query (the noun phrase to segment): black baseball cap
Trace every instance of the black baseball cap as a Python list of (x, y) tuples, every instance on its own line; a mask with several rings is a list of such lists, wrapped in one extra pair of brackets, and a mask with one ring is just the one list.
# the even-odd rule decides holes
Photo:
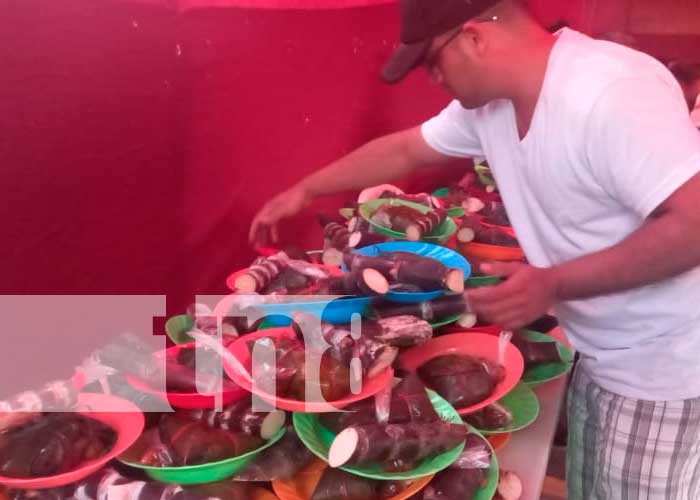
[(502, 0), (401, 0), (401, 43), (382, 70), (382, 79), (388, 83), (395, 83), (404, 78), (407, 74), (421, 63), (433, 39), (437, 36), (448, 31), (481, 14)]

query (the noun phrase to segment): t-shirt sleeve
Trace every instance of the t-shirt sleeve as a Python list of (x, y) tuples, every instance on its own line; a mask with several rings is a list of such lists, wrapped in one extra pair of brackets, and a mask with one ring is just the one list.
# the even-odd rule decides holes
[(687, 108), (679, 89), (661, 78), (620, 80), (605, 90), (592, 110), (586, 129), (586, 146), (588, 160), (593, 173), (606, 191), (625, 206), (646, 218), (674, 192), (700, 171), (700, 136), (689, 119)]
[(462, 107), (457, 100), (453, 101), (436, 116), (425, 122), (421, 127), (422, 134), (428, 145), (444, 155), (456, 157), (471, 157), (484, 156), (481, 144), (475, 127), (476, 123), (475, 113)]

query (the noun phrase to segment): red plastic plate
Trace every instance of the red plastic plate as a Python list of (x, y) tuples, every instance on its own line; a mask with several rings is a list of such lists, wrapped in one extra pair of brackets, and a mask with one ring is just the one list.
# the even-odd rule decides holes
[(482, 220), (482, 224), (484, 227), (491, 228), (495, 228), (500, 230), (504, 232), (514, 238), (517, 238), (515, 231), (512, 226), (505, 226), (484, 222)]
[[(412, 348), (402, 353), (399, 359), (402, 367), (410, 372), (416, 372), (418, 368), (430, 360), (436, 357), (450, 354), (467, 355), (485, 358), (494, 361), (498, 361), (498, 349), (499, 337), (486, 333), (454, 333), (435, 338), (424, 345)], [(504, 364), (505, 370), (505, 379), (498, 384), (490, 397), (477, 404), (457, 409), (461, 415), (472, 413), (501, 399), (512, 390), (522, 377), (524, 369), (524, 362), (520, 351), (513, 345), (509, 343), (506, 348)]]
[(494, 451), (499, 451), (506, 447), (510, 441), (512, 434), (510, 433), (506, 433), (502, 434), (496, 434), (485, 437), (491, 445)]
[(471, 328), (466, 329), (457, 325), (449, 325), (443, 328), (443, 332), (450, 334), (457, 333), (487, 333), (493, 335), (499, 335), (503, 329), (500, 325), (490, 325), (478, 326)]
[[(188, 409), (207, 409), (216, 407), (216, 394), (186, 393), (177, 393), (161, 391), (150, 386), (144, 381), (134, 376), (128, 376), (127, 381), (131, 386), (140, 391), (155, 396), (164, 401), (168, 401), (173, 408)], [(248, 392), (240, 387), (221, 391), (222, 404), (225, 405), (235, 402), (247, 396)], [(181, 348), (194, 346), (195, 343), (177, 345), (155, 354), (157, 356), (176, 356)]]
[[(284, 398), (264, 392), (253, 386), (251, 379), (240, 374), (233, 368), (228, 360), (224, 360), (224, 366), (228, 375), (236, 384), (250, 392), (255, 394), (277, 408), (289, 411), (308, 413), (320, 413), (329, 411), (328, 404), (338, 409), (375, 395), (390, 383), (393, 378), (393, 368), (388, 368), (373, 378), (363, 380), (362, 389), (358, 394), (352, 394), (339, 400), (324, 402), (311, 401), (307, 402), (288, 398)], [(282, 327), (263, 330), (243, 336), (229, 345), (229, 350), (242, 365), (250, 372), (252, 360), (248, 345), (249, 341), (264, 338), (269, 338), (273, 340), (285, 338), (296, 338), (295, 334), (290, 327)]]
[(102, 422), (116, 431), (117, 437), (116, 443), (110, 452), (97, 459), (85, 462), (77, 469), (54, 476), (28, 479), (20, 479), (0, 476), (0, 484), (16, 489), (43, 489), (57, 487), (79, 481), (100, 469), (108, 462), (125, 451), (138, 439), (144, 428), (144, 416), (140, 409), (130, 401), (110, 395), (87, 393), (80, 393), (78, 400), (78, 413)]
[(459, 251), (468, 258), (475, 258), (483, 260), (504, 261), (521, 261), (525, 259), (524, 251), (519, 247), (510, 247), (471, 242), (469, 243), (458, 243)]

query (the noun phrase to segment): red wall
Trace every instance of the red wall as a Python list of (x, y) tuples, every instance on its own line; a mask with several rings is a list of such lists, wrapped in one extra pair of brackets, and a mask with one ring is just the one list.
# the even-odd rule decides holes
[[(0, 294), (167, 294), (169, 314), (180, 312), (196, 293), (223, 293), (226, 274), (247, 264), (254, 256), (245, 239), (250, 219), (264, 201), (308, 173), (370, 139), (424, 120), (447, 102), (447, 97), (418, 72), (400, 86), (384, 86), (377, 77), (398, 33), (397, 4), (327, 10), (204, 9), (176, 15), (169, 2), (137, 4), (87, 0), (8, 0), (0, 18), (0, 166), (1, 199)], [(320, 246), (320, 233), (310, 218), (319, 209), (335, 210), (349, 194), (319, 204), (283, 226), (283, 239), (313, 247)], [(51, 354), (49, 349), (31, 355), (14, 350), (11, 334), (41, 346), (47, 332), (5, 332), (0, 377)], [(547, 25), (564, 18), (576, 28), (586, 21), (582, 2), (532, 1)], [(408, 183), (412, 190), (436, 187), (460, 175), (463, 168), (430, 171)], [(57, 335), (54, 324), (47, 324), (48, 335)]]
[[(182, 116), (185, 100), (179, 89), (180, 68), (173, 49), (176, 36), (176, 15), (165, 8), (76, 0), (12, 0), (4, 3), (0, 20), (0, 210), (0, 294), (168, 294), (175, 296), (183, 290), (179, 275), (185, 264), (184, 227), (180, 203), (185, 189)], [(126, 329), (141, 331), (153, 321), (132, 321), (137, 309), (104, 300), (99, 309), (85, 301), (68, 307), (59, 302), (54, 310), (32, 306), (24, 309), (19, 300), (0, 296), (2, 327), (0, 354), (0, 397), (17, 389), (30, 387), (49, 378), (66, 376), (105, 335)]]
[[(380, 83), (379, 69), (390, 53), (398, 29), (395, 5), (335, 10), (291, 11), (242, 9), (194, 11), (183, 16), (183, 47), (189, 69), (187, 94), (192, 98), (191, 114), (187, 118), (187, 191), (183, 200), (190, 222), (191, 271), (199, 274), (191, 282), (210, 288), (222, 284), (226, 272), (247, 262), (253, 255), (246, 246), (248, 224), (256, 210), (268, 199), (303, 176), (376, 136), (421, 122), (448, 101), (440, 89), (431, 86), (423, 75), (415, 75), (404, 85), (393, 87)], [(320, 231), (310, 220), (318, 205), (281, 227), (283, 240), (315, 248), (321, 246)], [(336, 210), (342, 201), (355, 195), (350, 194), (319, 204)]]
[[(419, 74), (400, 87), (388, 87), (378, 80), (379, 67), (389, 54), (399, 26), (395, 5), (332, 10), (292, 11), (243, 9), (197, 10), (178, 16), (166, 8), (74, 0), (21, 0), (2, 17), (1, 127), (3, 204), (3, 241), (12, 243), (0, 246), (1, 292), (6, 293), (168, 293), (179, 310), (193, 293), (224, 291), (223, 280), (228, 272), (247, 263), (253, 256), (245, 237), (251, 216), (264, 201), (305, 174), (377, 135), (420, 122), (448, 100)], [(284, 227), (285, 239), (318, 246), (318, 231), (301, 218)]]
[(183, 159), (176, 60), (173, 56), (176, 16), (162, 8), (138, 7), (80, 0), (18, 0), (3, 8), (0, 24), (0, 168), (2, 235), (0, 249), (0, 293), (161, 293), (172, 288), (180, 248), (174, 244), (181, 222), (171, 203), (183, 192)]
[[(333, 10), (293, 11), (237, 9), (192, 11), (179, 16), (165, 7), (79, 0), (13, 0), (0, 19), (0, 166), (2, 241), (0, 248), (0, 294), (167, 294), (169, 314), (180, 313), (196, 293), (223, 293), (226, 274), (247, 264), (254, 256), (245, 239), (251, 217), (264, 201), (302, 176), (375, 136), (420, 122), (448, 100), (419, 74), (395, 89), (381, 84), (378, 74), (399, 28), (395, 5)], [(0, 352), (0, 379), (16, 384), (11, 375), (39, 365), (36, 380), (66, 374), (57, 366), (47, 367), (55, 352), (47, 346), (47, 339), (75, 347), (65, 358), (64, 368), (73, 367), (116, 321), (106, 316), (104, 328), (81, 328), (49, 315), (45, 329), (21, 318), (23, 313), (6, 307), (1, 313), (13, 315)], [(319, 247), (320, 232), (307, 213), (284, 226), (284, 239)], [(335, 210), (345, 197), (324, 202)], [(115, 316), (129, 315), (115, 306)], [(431, 177), (433, 186), (445, 183)], [(81, 315), (67, 311), (74, 321)]]
[[(400, 86), (386, 86), (377, 77), (398, 33), (397, 4), (326, 10), (199, 9), (179, 15), (165, 6), (74, 0), (11, 0), (0, 21), (0, 181), (5, 188), (1, 209), (4, 245), (0, 246), (0, 293), (167, 293), (171, 298), (171, 308), (179, 310), (192, 293), (223, 291), (223, 280), (227, 272), (244, 264), (253, 256), (244, 239), (251, 216), (264, 201), (305, 174), (374, 137), (419, 122), (439, 109), (448, 99), (419, 73)], [(532, 0), (533, 8), (546, 25), (562, 19), (581, 29), (590, 17), (584, 1)], [(309, 227), (307, 214), (284, 227), (284, 239), (318, 246), (318, 230)], [(646, 44), (664, 53), (685, 53), (693, 44), (692, 36), (669, 41), (646, 36)], [(434, 186), (445, 182), (428, 176)], [(339, 206), (340, 197), (328, 206)]]

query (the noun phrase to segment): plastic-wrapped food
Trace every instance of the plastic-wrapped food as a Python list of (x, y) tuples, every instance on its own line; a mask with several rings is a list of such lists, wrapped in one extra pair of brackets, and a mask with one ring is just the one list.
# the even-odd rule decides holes
[(259, 455), (242, 471), (237, 474), (234, 479), (238, 481), (254, 481), (261, 482), (268, 481), (287, 480), (292, 478), (312, 461), (314, 457), (312, 453), (301, 441), (293, 428), (289, 427), (284, 436), (277, 444), (265, 450)]
[(360, 269), (356, 268), (340, 276), (332, 276), (320, 283), (320, 292), (329, 295), (360, 295), (364, 296), (375, 295), (385, 295), (389, 290), (389, 283), (385, 276), (378, 271), (372, 268), (368, 268)]
[(239, 432), (231, 432), (209, 427), (205, 423), (194, 421), (171, 414), (164, 414), (159, 425), (159, 436), (162, 443), (172, 452), (172, 456), (176, 465), (196, 465), (215, 462), (241, 455), (253, 450), (263, 445), (264, 441), (261, 437)]
[(478, 243), (516, 248), (520, 246), (518, 240), (506, 232), (499, 228), (495, 227), (486, 227), (477, 232), (474, 241)]
[[(388, 423), (396, 424), (410, 422), (421, 422), (426, 423), (440, 421), (439, 417), (428, 397), (425, 385), (416, 375), (408, 375), (392, 390), (388, 415)], [(336, 434), (347, 428), (356, 425), (365, 425), (377, 423), (376, 406), (374, 399), (366, 399), (353, 404), (347, 407), (341, 412), (333, 412), (320, 415), (321, 423)]]
[(348, 366), (341, 363), (335, 359), (329, 356), (322, 356), (320, 360), (318, 376), (318, 380), (309, 380), (307, 377), (308, 363), (319, 363), (318, 359), (314, 356), (307, 356), (304, 362), (298, 366), (296, 373), (290, 384), (288, 393), (290, 397), (299, 400), (308, 400), (310, 401), (314, 399), (314, 393), (307, 392), (307, 384), (312, 391), (315, 387), (320, 393), (325, 401), (334, 401), (342, 398), (346, 396), (350, 393), (350, 370)]
[[(349, 325), (334, 325), (326, 323), (321, 324), (319, 333), (325, 342), (331, 346), (326, 354), (338, 362), (343, 367), (350, 366), (352, 358), (360, 360), (362, 372), (358, 375), (372, 377), (392, 365), (398, 354), (398, 349), (368, 333), (371, 328), (363, 326), (369, 323), (363, 320), (359, 338), (354, 339)], [(318, 321), (308, 314), (296, 312), (293, 316), (293, 326), (300, 339), (318, 327)], [(410, 338), (414, 338), (412, 332), (405, 332)]]
[(0, 437), (0, 475), (19, 478), (31, 478), (51, 476), (73, 470), (83, 462), (96, 459), (108, 453), (116, 443), (116, 434), (114, 430), (99, 421), (77, 414), (67, 413), (44, 414), (25, 426), (11, 429)]
[(447, 216), (445, 209), (436, 208), (425, 213), (405, 205), (398, 205), (384, 204), (373, 214), (372, 219), (378, 224), (392, 230), (405, 233), (406, 237), (409, 241), (418, 241), (436, 229), (439, 225), (443, 223)]
[(351, 233), (346, 226), (325, 215), (319, 215), (319, 222), (323, 229), (324, 243), (324, 251), (322, 255), (322, 262), (327, 265), (339, 266), (342, 262), (342, 252), (349, 247), (349, 242)]
[[(389, 241), (389, 238), (383, 235), (371, 231), (371, 228), (368, 224), (367, 227), (357, 224), (361, 228), (352, 232), (348, 241), (349, 247), (353, 249), (359, 249), (368, 246), (383, 243)], [(362, 221), (366, 222), (365, 220), (360, 218)]]
[(311, 500), (377, 500), (375, 481), (348, 473), (338, 469), (326, 468), (312, 495)]
[(270, 257), (260, 257), (255, 260), (248, 269), (235, 280), (235, 289), (241, 293), (258, 293), (265, 289), (288, 265), (289, 258), (284, 252), (280, 252)]
[(438, 473), (428, 486), (419, 494), (418, 499), (423, 500), (471, 500), (479, 489), (486, 485), (491, 458), (491, 451), (481, 437), (475, 434), (468, 434), (464, 450), (458, 459), (448, 468)]
[(477, 428), (483, 430), (495, 430), (507, 427), (512, 423), (513, 419), (512, 412), (498, 403), (493, 403), (478, 411), (463, 417), (464, 421)]
[(232, 432), (241, 432), (253, 436), (257, 436), (265, 440), (272, 438), (285, 424), (286, 416), (285, 412), (277, 410), (270, 412), (254, 412), (252, 405), (252, 397), (247, 397), (228, 405), (220, 411), (213, 409), (179, 410), (176, 415), (182, 418), (204, 423), (210, 427)]
[(48, 384), (36, 391), (27, 391), (20, 393), (5, 401), (0, 401), (0, 433), (16, 426), (25, 424), (37, 417), (41, 412), (64, 411), (74, 408), (78, 400), (78, 391), (73, 381), (56, 381)]
[(461, 355), (451, 354), (433, 358), (418, 368), (418, 373), (422, 380), (455, 407), (460, 408), (477, 404), (490, 396), (499, 382), (503, 380), (505, 373), (503, 367), (485, 359)]
[(10, 492), (9, 500), (250, 500), (250, 495), (247, 484), (228, 481), (185, 487), (173, 484), (166, 484), (136, 480), (125, 477), (113, 469), (107, 468), (101, 470), (77, 483), (63, 487), (40, 490), (16, 490)]
[(218, 390), (219, 384), (224, 391), (234, 390), (236, 387), (234, 383), (224, 375), (221, 378), (214, 374), (201, 371), (197, 371), (187, 366), (178, 363), (174, 358), (167, 359), (163, 368), (164, 372), (161, 370), (153, 377), (146, 381), (155, 387), (165, 379), (166, 388), (169, 392), (190, 393), (194, 393), (199, 392), (199, 388), (204, 388), (205, 392), (210, 392)]
[(484, 217), (484, 222), (499, 226), (512, 226), (506, 211), (505, 206), (502, 202), (495, 201), (491, 201), (487, 203), (481, 213)]
[(263, 294), (290, 295), (304, 292), (312, 284), (312, 280), (307, 276), (294, 269), (288, 268), (281, 271), (262, 291)]
[[(258, 382), (262, 387), (270, 387), (274, 383), (277, 396), (301, 400), (313, 400), (314, 393), (307, 394), (307, 363), (318, 363), (319, 369), (318, 381), (309, 381), (310, 388), (316, 386), (325, 400), (330, 401), (339, 399), (350, 393), (350, 368), (331, 356), (323, 356), (319, 359), (320, 353), (307, 352), (304, 348), (304, 344), (298, 339), (286, 338), (275, 340), (275, 349), (276, 361), (274, 366), (261, 363)], [(248, 345), (251, 347), (256, 343), (252, 342)]]
[(142, 379), (148, 379), (156, 376), (159, 370), (159, 366), (153, 362), (153, 350), (146, 342), (132, 334), (124, 334), (119, 337), (102, 348), (94, 352), (91, 360), (93, 363), (136, 376)]
[(457, 446), (465, 440), (467, 433), (466, 426), (441, 421), (439, 422), (410, 422), (399, 424), (373, 424), (349, 427), (336, 436), (330, 447), (328, 463), (333, 467), (348, 466), (359, 466), (370, 463), (377, 463), (388, 470), (406, 470), (412, 468), (423, 459), (443, 453)]
[(452, 316), (466, 314), (469, 309), (466, 301), (463, 295), (446, 295), (430, 301), (409, 303), (384, 302), (373, 306), (373, 309), (376, 315), (381, 318), (388, 318), (394, 316), (408, 315), (417, 317), (427, 321), (432, 322)]
[(523, 334), (515, 333), (511, 341), (518, 349), (522, 353), (526, 366), (548, 363), (561, 363), (562, 361), (556, 342), (554, 340), (550, 342), (531, 342), (521, 335)]
[(461, 269), (449, 268), (436, 259), (422, 256), (408, 252), (393, 252), (388, 255), (395, 264), (395, 282), (417, 285), (427, 291), (444, 289), (461, 294), (464, 290), (464, 274)]
[(392, 283), (399, 283), (405, 285), (414, 285), (425, 291), (433, 290), (446, 289), (456, 293), (461, 293), (464, 289), (464, 274), (461, 269), (449, 268), (436, 259), (422, 256), (408, 252), (386, 252), (377, 256), (367, 256), (356, 254), (345, 254), (344, 261), (346, 267), (351, 270), (375, 269)]
[(408, 483), (404, 481), (376, 481), (348, 473), (338, 469), (326, 468), (312, 495), (311, 500), (384, 500), (396, 496), (407, 488)]
[[(428, 322), (415, 316), (407, 315), (399, 315), (373, 320), (363, 319), (359, 325), (358, 331), (360, 338), (365, 337), (395, 347), (411, 347), (424, 344), (432, 338), (432, 328)], [(351, 346), (348, 337), (352, 339), (351, 325), (338, 325), (323, 323), (321, 333), (325, 341), (333, 347), (339, 347), (343, 345)], [(301, 314), (294, 315), (296, 325), (308, 324), (303, 320)], [(304, 333), (302, 328), (298, 333)]]

